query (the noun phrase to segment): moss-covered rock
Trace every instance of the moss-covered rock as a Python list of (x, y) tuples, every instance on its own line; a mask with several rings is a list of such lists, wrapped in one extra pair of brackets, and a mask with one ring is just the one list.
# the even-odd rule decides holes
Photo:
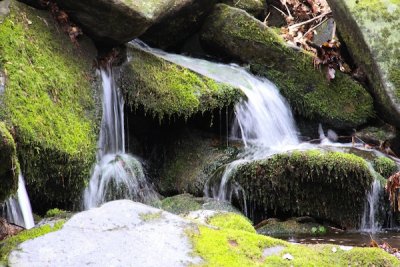
[(133, 107), (143, 107), (146, 112), (161, 119), (174, 116), (187, 118), (198, 112), (210, 111), (234, 104), (238, 100), (241, 95), (239, 90), (227, 85), (216, 82), (212, 80), (185, 68), (169, 62), (163, 59), (134, 47), (130, 45), (131, 60), (122, 67), (119, 83), (122, 90), (125, 96), (125, 100)]
[(6, 126), (5, 123), (0, 121), (0, 203), (7, 199), (10, 195), (16, 192), (18, 185), (19, 165), (16, 150), (16, 146), (13, 138)]
[(266, 5), (265, 1), (259, 0), (239, 0), (241, 1), (233, 0), (221, 0), (222, 3), (244, 10), (250, 14), (251, 14), (256, 17), (258, 17), (264, 12), (266, 8)]
[(0, 117), (15, 129), (18, 156), (34, 208), (43, 211), (55, 206), (70, 206), (80, 195), (95, 156), (98, 115), (95, 100), (93, 60), (96, 55), (96, 50), (88, 39), (81, 40), (79, 48), (75, 47), (54, 21), (50, 13), (46, 11), (39, 11), (16, 1), (11, 1), (9, 14), (0, 25), (0, 67), (6, 75), (5, 90), (0, 108)]
[[(212, 224), (218, 228), (201, 225), (195, 231), (188, 231), (188, 234), (192, 241), (195, 254), (201, 256), (205, 262), (195, 266), (219, 266), (223, 267), (242, 266), (333, 266), (399, 266), (399, 261), (395, 257), (378, 248), (352, 248), (346, 250), (334, 245), (307, 245), (291, 244), (287, 242), (269, 237), (256, 234), (249, 224), (241, 224), (247, 227), (238, 229), (235, 223), (239, 219), (228, 214), (216, 219)], [(285, 254), (290, 254), (294, 258), (289, 260), (284, 257)]]
[(250, 63), (251, 70), (258, 75), (264, 76), (276, 84), (285, 98), (286, 97), (295, 113), (299, 114), (309, 119), (317, 120), (337, 128), (356, 127), (366, 122), (373, 114), (372, 98), (362, 86), (343, 73), (338, 72), (334, 80), (328, 81), (324, 73), (315, 69), (313, 65), (313, 57), (309, 53), (297, 50), (286, 45), (281, 37), (277, 34), (275, 29), (266, 27), (263, 23), (257, 20), (242, 10), (219, 4), (208, 18), (203, 26), (201, 34), (201, 40), (205, 47), (219, 55), (227, 55), (241, 61)]
[(341, 35), (345, 42), (353, 58), (358, 65), (367, 75), (369, 79), (371, 92), (378, 106), (381, 118), (399, 127), (400, 125), (400, 19), (400, 1), (396, 0), (387, 1), (381, 0), (362, 1), (354, 0), (327, 0), (331, 7)]
[(396, 135), (396, 129), (392, 126), (388, 125), (384, 125), (380, 127), (374, 126), (370, 126), (356, 132), (355, 135), (356, 137), (369, 144), (377, 145), (378, 146), (385, 141), (387, 141), (391, 143), (395, 141)]
[(366, 193), (369, 189), (373, 179), (365, 160), (355, 155), (337, 152), (323, 152), (314, 150), (303, 152), (297, 151), (287, 154), (278, 154), (267, 159), (255, 161), (238, 166), (232, 178), (244, 188), (247, 198), (247, 203), (263, 214), (267, 212), (269, 216), (277, 215), (308, 216), (333, 222), (344, 227), (354, 228), (358, 226), (363, 209)]
[(257, 233), (270, 236), (286, 236), (304, 234), (313, 235), (326, 234), (326, 228), (318, 223), (310, 221), (308, 222), (300, 222), (295, 219), (290, 219), (283, 221), (276, 219), (272, 218), (263, 222), (263, 225), (257, 228)]
[(385, 157), (381, 156), (383, 157), (378, 157), (373, 160), (373, 166), (376, 172), (377, 172), (382, 176), (385, 178), (389, 178), (392, 175), (398, 171), (398, 167), (396, 163), (396, 162), (389, 158)]

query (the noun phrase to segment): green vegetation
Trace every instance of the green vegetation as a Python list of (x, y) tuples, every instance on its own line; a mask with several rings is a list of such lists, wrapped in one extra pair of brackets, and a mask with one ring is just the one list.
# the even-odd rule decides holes
[[(269, 237), (255, 234), (254, 229), (250, 232), (231, 228), (237, 218), (231, 217), (225, 217), (225, 222), (219, 224), (220, 229), (212, 229), (206, 226), (199, 226), (195, 231), (188, 231), (188, 235), (193, 243), (195, 254), (200, 256), (206, 261), (198, 266), (215, 266), (226, 267), (257, 266), (364, 266), (398, 266), (399, 262), (396, 258), (392, 256), (380, 249), (374, 248), (353, 248), (348, 251), (342, 250), (338, 246), (328, 245), (297, 245)], [(270, 255), (265, 255), (264, 250), (268, 248), (276, 248), (277, 252)], [(284, 259), (282, 256), (288, 253), (293, 256), (293, 260)], [(223, 225), (229, 226), (224, 229)]]
[(363, 87), (348, 76), (337, 71), (335, 80), (328, 81), (325, 74), (325, 70), (316, 70), (313, 65), (313, 58), (311, 54), (288, 47), (274, 29), (266, 26), (243, 11), (219, 3), (206, 22), (201, 35), (201, 41), (216, 53), (236, 58), (241, 61), (250, 63), (251, 71), (258, 75), (263, 76), (274, 82), (290, 104), (294, 112), (309, 119), (317, 120), (332, 125), (338, 128), (355, 127), (365, 123), (374, 114), (372, 98)]
[(0, 185), (0, 203), (8, 197), (16, 192), (18, 184), (19, 165), (17, 156), (16, 151), (16, 146), (14, 140), (12, 136), (8, 130), (6, 124), (0, 121)]
[(9, 254), (12, 250), (16, 249), (19, 244), (23, 242), (46, 234), (52, 232), (56, 231), (61, 229), (65, 222), (64, 220), (59, 220), (61, 221), (56, 222), (53, 227), (49, 225), (45, 225), (27, 230), (25, 230), (14, 236), (8, 238), (0, 242), (0, 265), (6, 263)]
[(16, 140), (18, 147), (18, 155), (34, 203), (39, 202), (45, 206), (47, 201), (51, 200), (54, 204), (71, 205), (70, 201), (79, 196), (95, 156), (97, 123), (93, 85), (93, 77), (92, 62), (95, 50), (89, 42), (82, 42), (80, 48), (75, 48), (65, 33), (56, 25), (48, 11), (39, 11), (16, 1), (11, 1), (10, 7), (11, 12), (0, 25), (0, 67), (7, 76), (5, 92), (3, 98), (3, 104), (0, 109), (0, 118), (14, 127), (16, 134)]
[(153, 221), (159, 219), (163, 218), (162, 217), (162, 211), (158, 211), (160, 212), (150, 213), (152, 212), (146, 213), (140, 213), (139, 216), (141, 219), (142, 220), (146, 222)]
[(192, 195), (188, 194), (181, 194), (183, 195), (178, 195), (171, 197), (166, 198), (162, 200), (161, 208), (169, 212), (176, 214), (182, 214), (201, 209), (203, 207), (202, 206)]
[(257, 233), (265, 235), (280, 236), (287, 236), (295, 234), (325, 234), (327, 229), (323, 226), (315, 222), (305, 222), (303, 223), (299, 222), (295, 219), (290, 219), (283, 221), (277, 219), (271, 218), (266, 221), (264, 225), (263, 225), (257, 229)]
[(65, 218), (70, 217), (71, 213), (67, 212), (67, 211), (56, 208), (54, 208), (47, 211), (44, 217), (49, 218), (55, 217), (60, 218)]
[(353, 228), (358, 226), (365, 198), (365, 192), (369, 189), (373, 179), (365, 160), (357, 156), (339, 152), (324, 152), (315, 150), (295, 151), (291, 153), (275, 155), (267, 159), (250, 162), (239, 166), (234, 174), (232, 179), (240, 184), (244, 189), (249, 200), (260, 210), (268, 210), (271, 217), (275, 212), (290, 214), (294, 216), (309, 216), (334, 222), (344, 227)]
[(210, 111), (232, 105), (239, 100), (241, 94), (239, 90), (223, 84), (217, 83), (210, 79), (195, 73), (190, 70), (166, 61), (158, 57), (132, 47), (129, 48), (133, 59), (122, 68), (120, 81), (120, 85), (125, 95), (126, 101), (134, 108), (142, 107), (148, 113), (161, 120), (166, 117), (168, 118), (174, 116), (188, 118), (196, 113)]
[(240, 214), (228, 212), (230, 213), (227, 213), (223, 212), (216, 215), (212, 217), (208, 220), (208, 224), (219, 227), (220, 228), (228, 229), (237, 230), (243, 231), (251, 233), (256, 233), (256, 232), (249, 219)]
[(373, 160), (373, 166), (376, 172), (377, 172), (382, 176), (387, 179), (388, 178), (392, 175), (398, 171), (398, 167), (396, 163), (392, 159), (385, 157), (378, 157)]

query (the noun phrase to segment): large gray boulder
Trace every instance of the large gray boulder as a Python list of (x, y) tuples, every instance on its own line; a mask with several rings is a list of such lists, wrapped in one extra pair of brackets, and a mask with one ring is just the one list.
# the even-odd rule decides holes
[[(66, 10), (73, 20), (81, 25), (85, 32), (92, 36), (97, 41), (108, 44), (121, 44), (131, 40), (141, 35), (152, 25), (162, 22), (164, 18), (166, 19), (159, 29), (164, 30), (172, 26), (175, 30), (174, 34), (180, 33), (185, 35), (187, 31), (179, 31), (185, 26), (187, 30), (190, 24), (195, 23), (202, 14), (201, 8), (211, 8), (213, 0), (208, 1), (186, 0), (115, 0), (111, 1), (105, 0), (88, 0), (84, 1), (66, 0), (56, 0), (60, 7)], [(182, 16), (187, 19), (173, 21), (177, 16)], [(201, 2), (207, 2), (203, 4), (198, 4)], [(153, 34), (160, 34), (160, 32), (156, 32)], [(196, 9), (191, 7), (196, 5)]]
[(102, 207), (79, 213), (74, 216), (65, 224), (61, 230), (23, 243), (19, 248), (10, 254), (9, 261), (9, 266), (27, 266), (31, 267), (40, 266), (81, 266), (85, 265), (100, 266), (139, 266), (143, 267), (164, 266), (186, 266), (200, 263), (200, 259), (189, 254), (192, 250), (189, 240), (184, 231), (191, 227), (192, 223), (175, 215), (138, 203), (127, 200), (120, 200), (104, 204)]
[(347, 0), (327, 0), (331, 7), (341, 35), (345, 42), (354, 60), (369, 78), (370, 88), (378, 107), (382, 119), (395, 125), (400, 128), (400, 2), (379, 0), (369, 1)]

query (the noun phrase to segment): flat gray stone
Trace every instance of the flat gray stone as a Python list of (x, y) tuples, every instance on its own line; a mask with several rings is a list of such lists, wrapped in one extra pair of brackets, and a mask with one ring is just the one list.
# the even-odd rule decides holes
[(193, 226), (191, 222), (180, 217), (140, 203), (136, 203), (129, 200), (119, 200), (104, 204), (103, 206), (76, 214), (68, 221), (60, 231), (50, 233), (41, 237), (22, 243), (17, 250), (13, 251), (9, 257), (9, 266), (27, 266), (31, 267), (56, 266), (138, 266), (142, 267), (165, 266), (186, 266), (199, 263), (201, 259), (190, 255), (192, 251), (191, 245), (185, 234), (185, 230)]

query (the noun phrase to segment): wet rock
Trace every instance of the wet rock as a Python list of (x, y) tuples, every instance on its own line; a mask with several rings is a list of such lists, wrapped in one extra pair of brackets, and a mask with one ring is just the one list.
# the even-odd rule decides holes
[(259, 0), (239, 0), (241, 1), (233, 0), (222, 0), (219, 2), (221, 2), (230, 6), (244, 10), (248, 13), (253, 15), (253, 16), (257, 18), (265, 12), (266, 6), (265, 1)]
[[(259, 227), (256, 226), (257, 233), (265, 235), (280, 236), (284, 236), (304, 234), (322, 234), (326, 233), (326, 229), (321, 225), (315, 222), (315, 220), (311, 221), (307, 220), (308, 221), (299, 220), (296, 218), (288, 219), (290, 220), (280, 221), (281, 220), (271, 218), (262, 222), (262, 225)], [(304, 216), (300, 218), (305, 218)]]
[(251, 71), (258, 75), (265, 77), (275, 83), (283, 95), (288, 101), (295, 113), (311, 120), (315, 120), (336, 128), (353, 128), (366, 122), (373, 114), (372, 98), (362, 86), (353, 80), (349, 76), (339, 72), (334, 80), (328, 81), (323, 72), (315, 69), (313, 65), (313, 58), (311, 54), (287, 46), (281, 37), (276, 33), (277, 29), (268, 27), (242, 10), (219, 4), (208, 18), (203, 26), (201, 34), (201, 40), (204, 46), (215, 55), (221, 57), (226, 56), (250, 64)]
[(8, 197), (16, 192), (18, 183), (19, 165), (17, 156), (16, 151), (16, 145), (12, 136), (8, 130), (4, 122), (0, 122), (0, 185), (0, 203), (7, 199)]
[(0, 241), (10, 236), (16, 235), (17, 234), (23, 230), (24, 228), (21, 227), (13, 224), (8, 223), (4, 218), (0, 217)]
[(314, 30), (315, 33), (312, 40), (314, 44), (316, 44), (318, 46), (322, 46), (323, 43), (328, 41), (331, 40), (332, 40), (333, 34), (335, 30), (335, 22), (333, 18), (330, 18), (327, 20), (319, 26)]
[(378, 104), (378, 111), (382, 119), (398, 127), (400, 126), (400, 52), (400, 4), (396, 1), (392, 1), (374, 0), (370, 1), (346, 0), (327, 0), (332, 9), (334, 18), (338, 25), (338, 29), (348, 48), (350, 53), (357, 64), (368, 77), (370, 85), (369, 88), (374, 97), (375, 102)]
[(364, 128), (362, 130), (355, 132), (355, 136), (364, 142), (371, 145), (378, 146), (384, 142), (386, 141), (391, 142), (396, 138), (396, 130), (393, 126), (387, 125), (383, 125), (385, 126), (379, 127), (372, 126)]

